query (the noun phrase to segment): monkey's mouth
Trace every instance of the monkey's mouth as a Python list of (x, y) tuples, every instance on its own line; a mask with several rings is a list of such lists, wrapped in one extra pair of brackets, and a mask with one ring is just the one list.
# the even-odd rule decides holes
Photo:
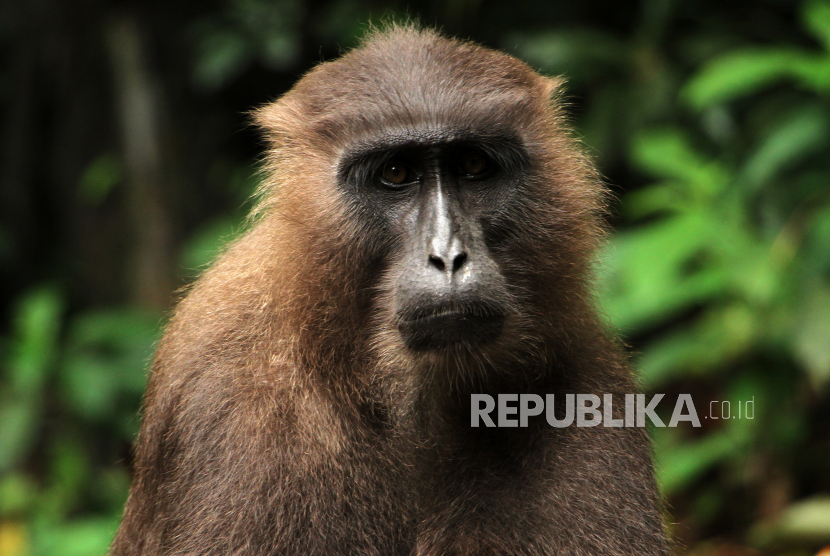
[(426, 307), (419, 307), (410, 311), (404, 310), (398, 313), (397, 323), (398, 329), (407, 346), (414, 351), (431, 351), (459, 347), (474, 348), (494, 341), (501, 333), (505, 318), (504, 311), (488, 302), (457, 304), (442, 303)]

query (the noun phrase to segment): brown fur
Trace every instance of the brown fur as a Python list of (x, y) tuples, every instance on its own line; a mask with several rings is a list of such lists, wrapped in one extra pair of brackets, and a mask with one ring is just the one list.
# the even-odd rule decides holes
[[(375, 33), (361, 47), (308, 73), (286, 96), (256, 112), (257, 121), (268, 134), (267, 175), (255, 223), (196, 284), (177, 309), (158, 350), (146, 398), (131, 495), (111, 553), (115, 556), (160, 555), (396, 554), (405, 555), (654, 555), (667, 553), (651, 467), (649, 441), (641, 428), (550, 428), (541, 417), (523, 429), (470, 429), (470, 393), (596, 393), (633, 391), (623, 354), (606, 335), (591, 302), (588, 280), (591, 254), (600, 236), (604, 191), (591, 165), (566, 131), (557, 98), (559, 86), (512, 57), (408, 27)], [(518, 207), (521, 218), (510, 240), (494, 254), (511, 288), (512, 310), (500, 339), (476, 352), (412, 352), (403, 345), (390, 316), (389, 286), (395, 276), (395, 252), (351, 212), (347, 195), (338, 184), (338, 159), (352, 145), (383, 130), (403, 128), (441, 134), (464, 128), (512, 131), (531, 155), (533, 200)]]

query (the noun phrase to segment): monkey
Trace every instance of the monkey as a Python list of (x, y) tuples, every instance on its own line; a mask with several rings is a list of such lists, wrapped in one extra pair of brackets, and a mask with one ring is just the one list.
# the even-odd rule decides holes
[(635, 388), (624, 350), (604, 324), (591, 293), (592, 260), (605, 233), (606, 187), (566, 121), (561, 80), (543, 76), (515, 57), (408, 24), (373, 30), (361, 45), (335, 60), (318, 64), (281, 98), (254, 111), (254, 118), (267, 137), (261, 192), (248, 230), (230, 245), (178, 303), (157, 348), (145, 397), (130, 494), (110, 552), (113, 556), (278, 555), (666, 555), (669, 551), (647, 434), (641, 428), (552, 428), (540, 420), (519, 428), (470, 427), (471, 394), (626, 393)]

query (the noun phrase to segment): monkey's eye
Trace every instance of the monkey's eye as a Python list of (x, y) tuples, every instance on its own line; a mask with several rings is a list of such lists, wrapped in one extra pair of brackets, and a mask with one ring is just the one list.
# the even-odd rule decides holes
[(461, 173), (470, 177), (482, 177), (490, 171), (491, 167), (490, 160), (482, 154), (473, 152), (463, 155), (459, 160), (459, 170)]
[(384, 167), (381, 174), (381, 180), (387, 185), (393, 187), (397, 187), (409, 184), (417, 180), (416, 174), (407, 166), (399, 161), (392, 161), (387, 163)]

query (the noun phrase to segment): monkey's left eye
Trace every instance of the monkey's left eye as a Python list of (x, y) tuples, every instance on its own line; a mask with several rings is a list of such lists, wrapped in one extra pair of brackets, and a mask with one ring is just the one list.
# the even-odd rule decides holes
[(469, 153), (462, 156), (459, 160), (459, 171), (463, 174), (472, 177), (484, 177), (490, 170), (492, 165), (489, 159), (481, 153)]
[(417, 177), (414, 171), (404, 164), (398, 161), (391, 161), (384, 166), (381, 175), (381, 180), (387, 185), (393, 187), (398, 187), (409, 184), (417, 180)]

